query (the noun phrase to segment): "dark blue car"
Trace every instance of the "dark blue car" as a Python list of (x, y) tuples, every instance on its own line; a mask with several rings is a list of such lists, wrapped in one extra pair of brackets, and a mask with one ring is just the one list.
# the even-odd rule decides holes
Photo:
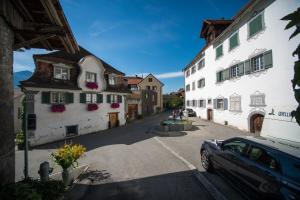
[(294, 144), (281, 141), (280, 140), (264, 138), (265, 137), (244, 136), (246, 137), (236, 137), (224, 141), (218, 140), (208, 140), (203, 143), (200, 149), (202, 166), (209, 172), (217, 172), (228, 180), (240, 191), (251, 199), (275, 199), (298, 200), (300, 199), (300, 147)]

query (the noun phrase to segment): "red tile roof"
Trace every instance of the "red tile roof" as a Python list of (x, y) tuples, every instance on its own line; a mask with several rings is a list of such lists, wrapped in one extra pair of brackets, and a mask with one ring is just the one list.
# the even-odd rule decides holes
[(128, 81), (126, 82), (130, 85), (136, 85), (140, 83), (143, 79), (144, 78), (138, 77), (125, 77), (123, 78)]

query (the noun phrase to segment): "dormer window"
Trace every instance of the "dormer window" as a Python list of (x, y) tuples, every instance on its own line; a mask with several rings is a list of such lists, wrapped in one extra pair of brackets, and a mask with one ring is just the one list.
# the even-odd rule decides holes
[(54, 78), (56, 79), (67, 80), (71, 79), (70, 78), (69, 74), (70, 76), (69, 68), (65, 67), (58, 66), (54, 66)]
[(117, 80), (116, 82), (116, 76), (114, 74), (110, 74), (112, 75), (109, 75), (109, 85), (116, 85)]
[(97, 82), (96, 79), (96, 73), (88, 72), (86, 72), (86, 82), (91, 82), (96, 83)]

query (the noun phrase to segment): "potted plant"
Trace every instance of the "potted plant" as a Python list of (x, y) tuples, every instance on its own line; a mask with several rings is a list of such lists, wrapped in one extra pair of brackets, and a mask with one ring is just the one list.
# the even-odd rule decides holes
[(86, 87), (92, 89), (98, 89), (98, 84), (95, 82), (86, 82)]
[(25, 138), (24, 134), (22, 130), (20, 130), (16, 135), (16, 142), (18, 146), (19, 151), (20, 150), (23, 150), (24, 148), (24, 144)]
[(120, 104), (118, 103), (112, 103), (111, 106), (111, 108), (116, 109), (114, 108), (119, 108), (120, 106)]
[(90, 111), (98, 110), (98, 105), (94, 103), (91, 103), (87, 105), (87, 110)]
[(65, 144), (64, 146), (60, 148), (55, 152), (51, 154), (52, 158), (53, 158), (55, 163), (62, 167), (63, 171), (62, 172), (62, 179), (64, 183), (66, 186), (71, 184), (72, 180), (69, 170), (71, 167), (75, 168), (79, 165), (78, 164), (77, 160), (81, 157), (82, 157), (86, 150), (87, 149), (83, 146), (78, 144), (72, 145)]
[(65, 110), (65, 105), (63, 104), (53, 104), (51, 107), (51, 111), (54, 112), (64, 112)]

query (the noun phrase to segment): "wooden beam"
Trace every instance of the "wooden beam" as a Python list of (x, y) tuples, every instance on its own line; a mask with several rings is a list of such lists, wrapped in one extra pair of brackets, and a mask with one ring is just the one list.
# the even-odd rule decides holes
[(19, 43), (14, 45), (14, 50), (16, 50), (23, 47), (28, 46), (30, 47), (30, 45), (40, 42), (42, 42), (48, 39), (57, 36), (54, 34), (45, 34), (47, 35), (43, 35), (30, 40)]
[(17, 28), (22, 28), (23, 26), (23, 22), (24, 22), (23, 18), (15, 8), (11, 1), (4, 0), (0, 0), (0, 16), (3, 16), (5, 21), (12, 27)]

